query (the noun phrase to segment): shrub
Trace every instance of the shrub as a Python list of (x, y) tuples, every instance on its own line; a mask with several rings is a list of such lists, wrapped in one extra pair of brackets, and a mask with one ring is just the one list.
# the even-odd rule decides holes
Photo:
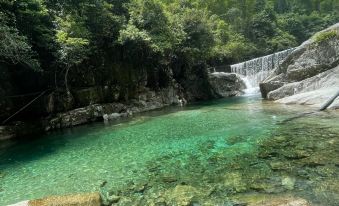
[(315, 43), (320, 43), (333, 38), (339, 38), (339, 32), (336, 30), (329, 30), (331, 31), (322, 32), (315, 35), (313, 39), (314, 39)]

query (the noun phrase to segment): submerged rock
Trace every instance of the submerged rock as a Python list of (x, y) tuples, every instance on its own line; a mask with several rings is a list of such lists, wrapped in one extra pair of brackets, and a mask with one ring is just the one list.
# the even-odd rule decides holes
[(5, 175), (5, 173), (0, 171), (0, 178), (3, 178)]
[(186, 185), (177, 185), (176, 187), (167, 191), (165, 195), (167, 201), (166, 201), (168, 205), (187, 206), (193, 205), (202, 195), (200, 191), (194, 187)]
[(233, 199), (237, 201), (246, 202), (246, 206), (312, 206), (308, 201), (302, 198), (290, 195), (270, 195), (266, 194), (250, 193), (252, 194), (247, 194), (236, 196), (231, 199)]
[(67, 196), (52, 196), (40, 199), (34, 200), (32, 200), (28, 202), (28, 206), (100, 206), (101, 204), (101, 198), (99, 193), (90, 193), (88, 194), (69, 195)]
[(177, 182), (178, 181), (177, 177), (169, 175), (166, 175), (162, 177), (162, 181), (166, 183), (170, 183)]
[(284, 188), (289, 190), (293, 190), (295, 185), (296, 179), (292, 177), (285, 177), (283, 178), (281, 183)]
[(27, 199), (26, 201), (23, 201), (13, 204), (7, 206), (28, 206), (29, 205), (29, 201)]
[(120, 202), (118, 201), (122, 198), (120, 196), (112, 195), (113, 196), (109, 196), (109, 200), (111, 203), (115, 203)]
[(224, 177), (224, 186), (227, 188), (236, 192), (242, 192), (247, 190), (247, 184), (246, 182), (243, 178), (241, 174), (237, 172), (233, 172), (231, 173), (226, 173)]

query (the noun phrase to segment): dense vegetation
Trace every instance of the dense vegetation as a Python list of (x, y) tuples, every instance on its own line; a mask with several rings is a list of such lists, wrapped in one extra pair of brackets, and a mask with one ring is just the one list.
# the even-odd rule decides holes
[[(201, 67), (205, 68), (207, 64), (216, 65), (230, 64), (257, 56), (296, 46), (316, 32), (334, 23), (339, 21), (339, 1), (334, 0), (186, 0), (30, 0), (0, 0), (0, 80), (0, 96), (36, 91), (48, 88), (58, 88), (69, 93), (71, 87), (86, 87), (95, 85), (108, 86), (118, 86), (124, 94), (131, 95), (129, 91), (146, 81), (146, 86), (155, 89), (166, 87), (172, 77), (180, 83), (191, 73), (200, 73)], [(0, 108), (7, 104), (4, 100), (0, 100)]]

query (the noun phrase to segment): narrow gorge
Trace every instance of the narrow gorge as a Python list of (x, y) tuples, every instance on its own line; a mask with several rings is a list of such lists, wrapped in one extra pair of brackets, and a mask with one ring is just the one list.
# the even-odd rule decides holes
[(339, 2), (330, 0), (308, 1), (280, 0), (211, 1), (189, 0), (86, 0), (78, 1), (56, 0), (18, 0), (14, 1), (0, 1), (0, 205), (17, 206), (339, 206), (339, 200), (339, 26)]

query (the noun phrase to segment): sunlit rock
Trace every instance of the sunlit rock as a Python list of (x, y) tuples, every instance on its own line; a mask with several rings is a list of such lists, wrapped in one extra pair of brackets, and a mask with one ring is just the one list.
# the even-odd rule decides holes
[(240, 76), (234, 73), (214, 72), (216, 73), (213, 73), (209, 74), (209, 81), (215, 93), (221, 97), (225, 97), (236, 96), (243, 94), (243, 90), (247, 88), (246, 87), (245, 83), (240, 77)]
[(99, 193), (91, 193), (87, 194), (70, 195), (66, 196), (52, 196), (40, 199), (34, 200), (29, 201), (28, 205), (31, 206), (82, 206), (100, 206), (101, 204), (101, 198)]
[[(335, 25), (318, 33), (313, 37), (294, 50), (274, 71), (273, 73), (260, 84), (261, 92), (263, 97), (273, 100), (279, 100), (276, 102), (287, 104), (296, 104), (309, 105), (319, 107), (338, 92), (339, 86), (339, 24), (335, 24)], [(316, 37), (327, 33), (336, 31), (337, 35), (319, 42)], [(334, 108), (339, 107), (339, 99), (330, 106)]]

